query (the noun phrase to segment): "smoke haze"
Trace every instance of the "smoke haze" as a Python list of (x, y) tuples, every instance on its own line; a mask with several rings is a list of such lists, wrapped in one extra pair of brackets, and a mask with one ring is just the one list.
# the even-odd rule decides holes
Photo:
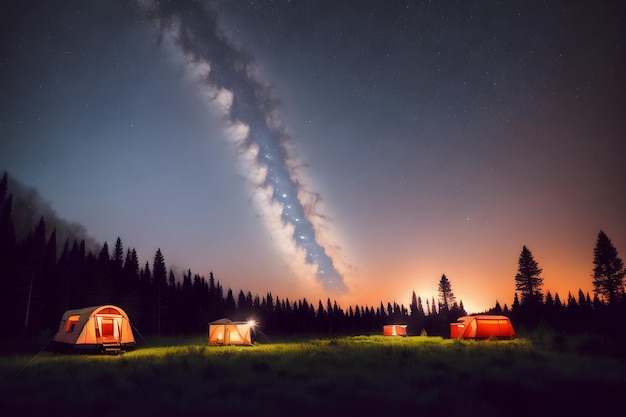
[(88, 235), (86, 227), (79, 223), (69, 221), (58, 216), (54, 209), (51, 206), (40, 194), (36, 188), (26, 185), (14, 178), (8, 175), (7, 197), (12, 196), (12, 216), (15, 229), (16, 239), (21, 242), (33, 231), (43, 216), (46, 226), (46, 238), (48, 239), (53, 231), (55, 231), (58, 253), (62, 250), (63, 246), (67, 240), (71, 245), (74, 240), (80, 241), (84, 240), (86, 249), (91, 250), (96, 250), (99, 246), (93, 238)]

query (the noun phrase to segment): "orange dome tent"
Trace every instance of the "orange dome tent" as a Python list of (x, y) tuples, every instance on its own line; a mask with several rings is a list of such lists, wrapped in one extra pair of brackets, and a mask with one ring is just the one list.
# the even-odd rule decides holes
[(504, 338), (513, 338), (516, 333), (508, 317), (501, 315), (476, 315), (460, 317), (456, 322), (450, 324), (450, 338), (456, 339), (460, 338), (469, 339)]
[(109, 305), (102, 305), (66, 311), (62, 317), (58, 331), (53, 339), (53, 348), (58, 351), (65, 350), (83, 352), (120, 353), (135, 347), (135, 341), (128, 316), (120, 307)]

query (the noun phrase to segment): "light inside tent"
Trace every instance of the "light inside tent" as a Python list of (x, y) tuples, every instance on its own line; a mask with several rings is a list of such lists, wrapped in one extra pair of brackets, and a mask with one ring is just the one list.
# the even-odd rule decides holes
[(65, 325), (65, 331), (68, 333), (74, 332), (73, 331), (78, 321), (80, 316), (78, 315), (72, 315), (70, 316), (69, 316)]

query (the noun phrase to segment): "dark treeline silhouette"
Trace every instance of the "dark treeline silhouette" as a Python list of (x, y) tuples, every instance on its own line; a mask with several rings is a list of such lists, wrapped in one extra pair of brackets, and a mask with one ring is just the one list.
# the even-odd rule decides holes
[[(212, 272), (206, 277), (188, 270), (179, 276), (166, 268), (164, 255), (159, 248), (151, 260), (141, 264), (135, 249), (125, 248), (119, 237), (112, 248), (106, 243), (94, 250), (88, 248), (84, 238), (69, 236), (59, 243), (56, 228), (47, 231), (47, 221), (42, 214), (22, 240), (17, 237), (13, 220), (12, 194), (8, 188), (8, 178), (5, 172), (0, 184), (0, 302), (12, 320), (5, 320), (3, 338), (20, 336), (35, 337), (56, 332), (61, 316), (66, 310), (105, 304), (120, 305), (128, 314), (134, 327), (144, 335), (191, 335), (206, 332), (209, 322), (225, 317), (235, 320), (255, 319), (267, 335), (317, 334), (322, 335), (381, 334), (384, 324), (408, 324), (408, 333), (449, 336), (449, 323), (466, 314), (462, 301), (457, 304), (450, 280), (443, 274), (439, 283), (439, 297), (424, 300), (413, 292), (409, 308), (395, 302), (382, 303), (377, 306), (356, 305), (343, 308), (331, 299), (311, 301), (306, 299), (290, 300), (270, 292), (260, 295), (241, 289), (236, 293), (230, 288), (225, 288)], [(487, 312), (508, 315), (516, 328), (531, 329), (541, 325), (553, 326), (563, 330), (580, 332), (599, 331), (609, 334), (616, 317), (624, 317), (623, 266), (606, 235), (601, 231), (596, 248), (595, 294), (593, 299), (581, 291), (575, 296), (569, 293), (565, 301), (557, 294), (542, 294), (540, 269), (527, 248), (523, 247), (516, 283), (522, 298), (516, 293), (511, 308), (498, 302)], [(603, 301), (610, 296), (611, 302)]]

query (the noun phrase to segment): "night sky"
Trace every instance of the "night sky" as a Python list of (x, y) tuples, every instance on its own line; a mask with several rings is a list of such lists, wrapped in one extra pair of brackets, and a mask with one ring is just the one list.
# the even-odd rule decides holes
[(72, 0), (17, 2), (2, 6), (0, 65), (0, 169), (38, 192), (60, 218), (83, 225), (92, 238), (111, 247), (120, 236), (125, 248), (136, 248), (142, 266), (151, 262), (158, 247), (179, 279), (186, 270), (206, 276), (212, 271), (226, 289), (311, 301), (334, 299), (343, 307), (394, 302), (408, 306), (413, 289), (424, 301), (436, 295), (438, 281), (444, 273), (468, 312), (480, 312), (498, 303), (512, 306), (519, 255), (525, 244), (543, 270), (544, 289), (566, 301), (568, 292), (592, 294), (593, 249), (600, 229), (609, 236), (623, 259), (626, 255), (626, 4), (618, 1), (297, 1), (133, 2)]

